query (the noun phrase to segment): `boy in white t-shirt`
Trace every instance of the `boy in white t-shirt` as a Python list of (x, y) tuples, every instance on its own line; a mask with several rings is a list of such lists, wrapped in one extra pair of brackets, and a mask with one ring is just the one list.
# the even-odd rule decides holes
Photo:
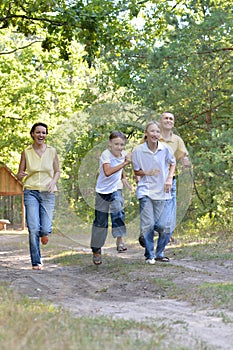
[(118, 190), (119, 182), (122, 178), (122, 173), (125, 166), (129, 164), (130, 161), (124, 148), (127, 140), (125, 134), (119, 131), (113, 131), (109, 137), (109, 148), (102, 152), (100, 159), (100, 165), (99, 174), (97, 180), (96, 188), (95, 217), (92, 228), (91, 247), (93, 254), (93, 261), (95, 265), (99, 265), (102, 263), (101, 254), (101, 248), (105, 243), (107, 237), (108, 227), (108, 217), (110, 212), (112, 224), (112, 234), (116, 241), (118, 251), (123, 251), (127, 249), (123, 244), (122, 237), (126, 235), (126, 228), (124, 220), (124, 214), (122, 197)]

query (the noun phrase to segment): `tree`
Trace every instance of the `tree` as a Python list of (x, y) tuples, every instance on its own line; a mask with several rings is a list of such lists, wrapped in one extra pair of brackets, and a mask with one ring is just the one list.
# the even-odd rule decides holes
[(129, 37), (130, 25), (125, 19), (129, 13), (135, 13), (135, 7), (131, 1), (125, 0), (119, 2), (115, 2), (108, 0), (96, 0), (91, 2), (81, 1), (73, 2), (40, 0), (35, 2), (31, 0), (24, 2), (20, 0), (7, 0), (1, 3), (0, 10), (0, 17), (1, 29), (11, 28), (31, 39), (32, 41), (37, 40), (41, 41), (42, 49), (50, 51), (55, 48), (59, 49), (60, 54), (63, 59), (68, 60), (70, 55), (70, 43), (74, 40), (83, 45), (86, 52), (82, 57), (88, 62), (89, 67), (93, 64), (95, 57), (99, 57), (99, 50), (101, 45), (115, 47), (119, 46), (123, 47), (129, 43)]
[[(94, 74), (83, 61), (82, 57), (83, 51), (79, 44), (73, 42), (70, 51), (71, 53), (69, 62), (65, 62), (59, 58), (59, 53), (55, 50), (52, 52), (43, 52), (39, 44), (35, 44), (19, 51), (13, 52), (6, 57), (3, 55), (0, 56), (0, 85), (1, 89), (0, 104), (0, 126), (1, 138), (0, 143), (1, 153), (0, 160), (8, 164), (11, 169), (15, 171), (19, 159), (19, 155), (28, 143), (31, 142), (29, 132), (33, 123), (39, 120), (43, 120), (53, 132), (62, 127), (63, 122), (90, 102), (92, 94), (89, 90), (92, 83), (92, 75)], [(6, 29), (1, 37), (1, 47), (2, 51), (9, 51), (12, 47), (24, 46), (27, 41), (24, 36), (13, 33)]]
[[(174, 113), (176, 117), (176, 124), (188, 147), (193, 160), (195, 175), (195, 197), (190, 211), (201, 217), (207, 214), (211, 217), (215, 217), (228, 225), (232, 213), (226, 214), (223, 209), (223, 201), (226, 197), (229, 204), (231, 199), (232, 176), (232, 143), (230, 135), (233, 122), (232, 115), (232, 53), (233, 49), (231, 40), (232, 36), (232, 29), (231, 6), (224, 1), (188, 1), (185, 5), (182, 1), (179, 12), (166, 13), (168, 26), (161, 36), (159, 45), (157, 40), (146, 49), (143, 43), (133, 51), (125, 50), (123, 54), (124, 58), (117, 67), (116, 84), (123, 84), (126, 88), (125, 100), (129, 98), (127, 87), (131, 92), (130, 97), (157, 112), (168, 110)], [(127, 69), (127, 79), (123, 78)]]
[[(232, 148), (230, 131), (232, 127), (232, 46), (231, 3), (222, 0), (194, 1), (126, 1), (94, 0), (90, 2), (36, 1), (6, 1), (0, 3), (1, 40), (0, 59), (0, 76), (1, 96), (0, 100), (1, 124), (1, 160), (13, 163), (28, 140), (28, 130), (30, 125), (41, 117), (60, 132), (65, 120), (71, 120), (71, 124), (80, 115), (75, 113), (92, 104), (113, 101), (134, 105), (135, 110), (144, 107), (156, 115), (165, 110), (171, 110), (175, 115), (177, 128), (187, 144), (194, 164), (195, 174), (195, 195), (189, 214), (200, 218), (206, 215), (220, 219), (228, 225), (229, 216), (226, 212), (225, 197), (231, 203)], [(83, 133), (71, 143), (76, 147), (67, 152), (65, 172), (70, 176), (78, 169), (69, 169), (69, 165), (75, 165), (77, 154), (85, 155), (96, 136), (95, 131), (104, 135), (109, 132), (109, 127), (122, 126), (120, 122), (113, 123), (108, 113), (100, 115), (91, 115), (84, 123), (89, 122), (93, 127), (93, 132), (81, 124), (80, 129)], [(141, 123), (145, 122), (151, 113), (136, 115)], [(102, 121), (101, 127), (95, 124), (99, 117)], [(59, 138), (58, 144), (62, 151), (63, 146)], [(73, 177), (68, 187), (73, 185)]]

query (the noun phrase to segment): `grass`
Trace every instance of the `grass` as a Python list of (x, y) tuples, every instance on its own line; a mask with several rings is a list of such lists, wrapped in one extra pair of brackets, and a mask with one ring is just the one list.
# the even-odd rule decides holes
[(212, 305), (216, 308), (224, 306), (226, 308), (233, 310), (233, 282), (226, 282), (222, 283), (203, 283), (198, 289), (199, 294), (205, 301), (208, 297), (208, 300), (211, 300)]
[(154, 349), (163, 349), (162, 342), (166, 336), (167, 328), (150, 323), (143, 323), (131, 321), (117, 320), (101, 317), (94, 318), (88, 317), (74, 318), (67, 312), (62, 309), (53, 307), (53, 305), (43, 303), (24, 297), (20, 298), (5, 286), (0, 286), (0, 336), (1, 350), (39, 350), (43, 349), (52, 350), (94, 350), (143, 349), (147, 350)]
[(202, 235), (198, 234), (193, 235), (191, 234), (187, 235), (177, 234), (175, 236), (176, 240), (178, 243), (176, 249), (175, 248), (176, 259), (181, 259), (189, 257), (198, 260), (215, 260), (219, 259), (228, 260), (233, 260), (233, 253), (232, 234), (231, 232), (225, 233), (220, 232), (212, 234), (204, 231)]

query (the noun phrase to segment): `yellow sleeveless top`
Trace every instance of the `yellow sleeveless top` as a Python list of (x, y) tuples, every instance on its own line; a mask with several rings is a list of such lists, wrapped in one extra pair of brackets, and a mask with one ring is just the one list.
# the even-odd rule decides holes
[[(54, 175), (53, 163), (56, 153), (56, 149), (48, 145), (41, 158), (30, 145), (25, 151), (26, 163), (26, 171), (28, 175), (26, 176), (24, 184), (24, 188), (27, 189), (42, 191), (48, 191), (48, 183), (52, 180)], [(57, 188), (54, 189), (57, 190)]]

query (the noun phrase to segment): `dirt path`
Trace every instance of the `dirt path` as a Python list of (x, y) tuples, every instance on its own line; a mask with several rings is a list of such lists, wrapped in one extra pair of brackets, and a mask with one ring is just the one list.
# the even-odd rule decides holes
[[(89, 264), (60, 267), (52, 263), (48, 257), (51, 252), (48, 247), (42, 252), (45, 259), (45, 269), (41, 271), (31, 271), (26, 235), (8, 235), (1, 232), (0, 237), (1, 241), (0, 250), (0, 281), (8, 282), (11, 288), (34, 299), (41, 298), (70, 310), (76, 317), (102, 315), (115, 318), (132, 319), (139, 322), (147, 322), (151, 319), (157, 325), (165, 325), (168, 330), (168, 336), (167, 343), (176, 341), (191, 349), (233, 349), (233, 313), (226, 310), (210, 309), (202, 304), (200, 307), (190, 305), (188, 302), (166, 298), (166, 290), (155, 290), (155, 285), (151, 282), (151, 278), (159, 278), (157, 268), (156, 273), (152, 266), (148, 266), (140, 271), (130, 270), (127, 277), (115, 278), (114, 274), (109, 270), (107, 261), (100, 267), (93, 266), (89, 249), (83, 249), (82, 252), (87, 254)], [(187, 283), (194, 284), (201, 282), (217, 282), (232, 281), (232, 272), (233, 262), (218, 262), (214, 261), (202, 262), (187, 260), (178, 260), (172, 259), (170, 264), (182, 268), (173, 277), (177, 284)], [(126, 254), (117, 254), (114, 248), (107, 248), (103, 251), (108, 257), (116, 256), (125, 260), (126, 264), (133, 264), (135, 260), (142, 259), (143, 264), (143, 253), (139, 247), (131, 247)], [(68, 242), (56, 241), (51, 242), (51, 246), (55, 244), (64, 244), (68, 249)]]

